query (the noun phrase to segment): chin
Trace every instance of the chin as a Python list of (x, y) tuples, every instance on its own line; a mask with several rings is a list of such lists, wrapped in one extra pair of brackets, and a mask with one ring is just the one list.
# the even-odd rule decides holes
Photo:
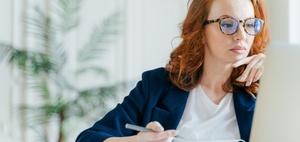
[(248, 52), (247, 54), (237, 55), (237, 58), (240, 59), (246, 58), (248, 56)]
[(238, 55), (240, 56), (236, 56), (233, 61), (234, 62), (238, 61), (239, 60), (243, 59), (247, 57), (246, 55)]

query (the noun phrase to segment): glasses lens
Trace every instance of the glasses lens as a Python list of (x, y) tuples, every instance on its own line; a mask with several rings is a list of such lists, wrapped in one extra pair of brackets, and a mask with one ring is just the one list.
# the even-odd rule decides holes
[(220, 22), (220, 28), (223, 33), (226, 34), (230, 35), (235, 33), (237, 31), (239, 24), (240, 23), (236, 20), (232, 18), (224, 18), (226, 19), (222, 19)]
[(252, 35), (256, 35), (261, 31), (263, 23), (262, 20), (256, 18), (252, 18), (245, 21), (245, 28), (248, 34)]

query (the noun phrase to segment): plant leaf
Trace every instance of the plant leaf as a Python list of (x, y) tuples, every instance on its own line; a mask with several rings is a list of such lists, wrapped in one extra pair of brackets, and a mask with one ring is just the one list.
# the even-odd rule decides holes
[(117, 12), (108, 17), (99, 25), (95, 27), (89, 39), (85, 45), (78, 53), (78, 59), (77, 59), (80, 64), (85, 64), (91, 60), (95, 60), (93, 59), (98, 58), (103, 54), (104, 49), (103, 45), (112, 42), (112, 37), (117, 35), (120, 32), (117, 26), (116, 25), (120, 22), (118, 21), (120, 18), (120, 14), (121, 13)]
[(59, 23), (58, 26), (61, 32), (66, 33), (74, 29), (75, 28), (79, 25), (79, 18), (78, 18), (80, 7), (82, 0), (58, 0), (55, 11), (57, 16), (58, 14), (57, 23)]

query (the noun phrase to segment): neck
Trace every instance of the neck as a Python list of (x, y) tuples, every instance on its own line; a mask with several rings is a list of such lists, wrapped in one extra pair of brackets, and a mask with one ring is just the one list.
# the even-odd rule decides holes
[(210, 62), (204, 62), (203, 71), (202, 77), (201, 78), (200, 83), (203, 89), (207, 95), (214, 103), (218, 104), (227, 93), (223, 89), (223, 84), (227, 81), (230, 76), (233, 69), (231, 64), (225, 64)]
[(202, 84), (200, 85), (204, 85), (204, 84), (209, 86), (222, 87), (224, 83), (228, 80), (231, 74), (233, 69), (231, 66), (231, 64), (221, 65), (210, 63), (204, 63), (203, 71), (200, 83)]

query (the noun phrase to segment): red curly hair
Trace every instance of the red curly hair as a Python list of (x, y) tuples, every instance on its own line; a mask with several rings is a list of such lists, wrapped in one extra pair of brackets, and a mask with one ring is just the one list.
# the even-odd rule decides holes
[[(170, 73), (169, 75), (172, 82), (178, 87), (184, 90), (189, 91), (195, 87), (199, 83), (203, 69), (204, 53), (203, 35), (204, 29), (204, 22), (207, 18), (213, 0), (192, 0), (186, 17), (182, 24), (181, 29), (181, 35), (182, 41), (178, 47), (174, 49), (170, 56), (170, 60), (166, 66), (166, 70)], [(266, 47), (270, 40), (269, 33), (268, 21), (267, 16), (264, 0), (251, 0), (253, 5), (256, 19), (257, 17), (265, 21), (262, 31), (257, 35), (256, 35), (254, 40), (250, 51), (248, 56), (260, 53), (264, 53)], [(249, 86), (245, 86), (245, 83), (239, 82), (236, 81), (236, 78), (242, 74), (246, 67), (246, 65), (234, 69), (231, 74), (230, 78), (223, 84), (223, 90), (227, 92), (236, 91), (236, 88), (245, 88), (246, 91), (252, 95), (255, 95), (258, 91), (259, 84), (256, 81)]]

